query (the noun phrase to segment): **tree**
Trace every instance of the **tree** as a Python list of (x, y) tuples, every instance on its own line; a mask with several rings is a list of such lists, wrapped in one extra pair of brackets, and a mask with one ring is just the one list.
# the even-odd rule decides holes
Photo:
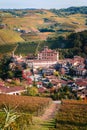
[(10, 69), (7, 73), (9, 79), (10, 77), (11, 79), (14, 78), (14, 71), (13, 73)]
[(22, 70), (21, 66), (16, 66), (15, 69), (14, 74), (15, 78), (17, 78), (21, 79), (22, 77)]
[(72, 89), (67, 86), (66, 86), (59, 88), (57, 92), (56, 90), (55, 92), (52, 96), (52, 97), (54, 100), (67, 99), (76, 99), (77, 98), (76, 93), (77, 92), (73, 92)]
[(1, 24), (3, 20), (2, 21), (2, 16), (0, 14), (0, 24)]
[(10, 56), (3, 56), (0, 60), (0, 78), (2, 78), (4, 80), (8, 78), (12, 78), (10, 79), (15, 78), (23, 79), (22, 78), (22, 66), (20, 65), (16, 65), (14, 62), (15, 66), (14, 64), (14, 68), (15, 69), (11, 68), (10, 64), (11, 66), (12, 61)]
[(27, 95), (32, 96), (37, 96), (38, 94), (38, 89), (37, 88), (32, 86), (33, 87), (28, 87), (27, 90)]
[(8, 72), (10, 69), (9, 65), (11, 61), (11, 58), (8, 56), (4, 56), (0, 61), (0, 76), (3, 80), (4, 79), (8, 78)]
[(58, 71), (55, 71), (54, 74), (55, 76), (59, 77), (60, 76)]
[(52, 88), (53, 86), (53, 85), (50, 81), (47, 86), (48, 88)]

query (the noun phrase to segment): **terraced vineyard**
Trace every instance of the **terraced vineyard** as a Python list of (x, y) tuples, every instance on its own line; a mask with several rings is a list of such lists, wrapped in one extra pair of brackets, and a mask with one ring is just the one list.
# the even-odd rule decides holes
[(8, 95), (0, 95), (0, 108), (1, 110), (4, 106), (4, 105), (13, 107), (14, 109), (16, 107), (18, 112), (25, 112), (39, 114), (42, 112), (43, 112), (44, 109), (48, 106), (49, 106), (49, 104), (53, 101), (49, 98), (44, 98), (36, 97), (22, 96)]
[(87, 130), (87, 101), (81, 101), (67, 100), (63, 100), (62, 103), (62, 105), (59, 112), (58, 113), (56, 117), (56, 128), (54, 129), (50, 129), (53, 130)]
[(8, 43), (12, 44), (10, 43), (23, 42), (24, 41), (23, 38), (21, 38), (19, 34), (11, 30), (7, 29), (5, 29), (7, 30), (4, 29), (0, 30), (0, 44), (6, 44)]

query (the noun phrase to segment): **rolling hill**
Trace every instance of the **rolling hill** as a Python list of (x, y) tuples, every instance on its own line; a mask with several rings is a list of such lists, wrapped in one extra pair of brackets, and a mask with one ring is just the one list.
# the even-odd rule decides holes
[(11, 43), (21, 42), (25, 41), (41, 41), (45, 40), (49, 37), (54, 37), (56, 33), (57, 36), (63, 35), (64, 37), (72, 32), (77, 32), (82, 31), (87, 29), (87, 17), (86, 10), (87, 12), (87, 7), (80, 7), (78, 8), (74, 7), (70, 7), (72, 8), (56, 10), (54, 9), (49, 10), (41, 9), (21, 9), (4, 9), (0, 10), (0, 26), (4, 25), (6, 27), (0, 28), (0, 44)]

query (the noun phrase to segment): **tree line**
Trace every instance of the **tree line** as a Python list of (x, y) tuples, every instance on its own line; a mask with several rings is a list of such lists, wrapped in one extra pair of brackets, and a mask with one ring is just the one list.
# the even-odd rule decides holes
[(71, 58), (75, 55), (80, 55), (78, 56), (86, 57), (87, 53), (87, 31), (82, 31), (84, 32), (72, 33), (68, 36), (67, 37), (61, 36), (54, 38), (48, 38), (47, 41), (50, 45), (51, 48), (54, 49), (61, 49), (61, 54), (62, 52), (63, 57), (67, 58)]
[(51, 9), (49, 10), (59, 16), (66, 16), (79, 13), (83, 14), (87, 14), (87, 6), (83, 6), (81, 7), (70, 7), (66, 9), (58, 9), (60, 10), (56, 9)]

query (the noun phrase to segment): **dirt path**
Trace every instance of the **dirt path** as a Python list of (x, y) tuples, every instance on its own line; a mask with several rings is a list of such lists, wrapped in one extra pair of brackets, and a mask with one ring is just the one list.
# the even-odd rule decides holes
[(62, 102), (59, 101), (53, 101), (53, 103), (48, 107), (50, 108), (47, 108), (45, 112), (40, 118), (42, 120), (46, 120), (44, 121), (48, 120), (53, 119), (53, 118), (60, 107), (60, 103)]
[(34, 117), (33, 121), (34, 125), (31, 125), (30, 130), (49, 130), (50, 128), (54, 128), (55, 124), (55, 122), (54, 118), (56, 113), (60, 107), (61, 103), (60, 101), (53, 101), (51, 105), (47, 108), (46, 109), (43, 115), (38, 117)]

